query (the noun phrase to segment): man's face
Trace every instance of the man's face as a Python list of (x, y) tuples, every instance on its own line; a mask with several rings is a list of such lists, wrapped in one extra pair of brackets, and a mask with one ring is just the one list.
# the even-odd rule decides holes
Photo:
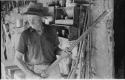
[(40, 26), (42, 26), (41, 23), (42, 25), (41, 17), (40, 17), (36, 15), (28, 15), (28, 20), (31, 27), (37, 31), (42, 31), (43, 29), (41, 28), (44, 28)]

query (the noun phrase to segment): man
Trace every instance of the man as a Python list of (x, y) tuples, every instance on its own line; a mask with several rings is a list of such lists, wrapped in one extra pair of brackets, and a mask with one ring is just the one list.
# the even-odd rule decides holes
[[(41, 18), (43, 21), (44, 17), (42, 16), (44, 16), (42, 12), (43, 12), (43, 9), (41, 9), (42, 7), (40, 3), (30, 3), (27, 9), (27, 11), (23, 14), (27, 14), (30, 27), (24, 31), (22, 32), (17, 49), (15, 57), (15, 59), (17, 66), (23, 71), (16, 71), (14, 76), (16, 77), (25, 78), (38, 78), (38, 79), (49, 76), (48, 74), (47, 76), (45, 72), (44, 72), (47, 68), (48, 67), (56, 60), (56, 55), (64, 53), (58, 46), (59, 42), (56, 34), (55, 29), (54, 29), (50, 26), (45, 26), (42, 23)], [(53, 74), (56, 75), (58, 74)]]

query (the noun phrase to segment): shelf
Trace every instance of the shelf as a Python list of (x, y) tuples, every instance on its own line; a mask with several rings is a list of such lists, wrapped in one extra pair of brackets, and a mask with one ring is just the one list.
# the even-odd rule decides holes
[(69, 25), (57, 24), (51, 24), (52, 26), (56, 26), (58, 28), (64, 27), (64, 28), (68, 29), (73, 25)]
[(62, 24), (69, 25), (73, 25), (73, 20), (71, 19), (65, 19), (67, 20), (63, 19), (65, 20), (62, 19), (60, 20), (55, 20), (55, 24)]

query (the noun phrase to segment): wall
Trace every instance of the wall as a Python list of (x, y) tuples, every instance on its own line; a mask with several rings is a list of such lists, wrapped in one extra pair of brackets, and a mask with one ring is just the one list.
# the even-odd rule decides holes
[[(92, 58), (92, 62), (91, 62), (93, 67), (94, 67), (95, 72), (95, 76), (92, 78), (113, 78), (113, 68), (114, 70), (113, 63), (113, 54), (114, 48), (113, 50), (114, 46), (113, 33), (113, 11), (110, 15), (103, 20), (99, 22), (96, 26), (96, 27), (92, 33), (93, 39), (93, 49)], [(91, 8), (91, 12), (93, 22), (104, 10), (111, 10), (109, 9), (113, 10), (113, 0), (93, 0), (95, 5), (92, 5)]]
[[(20, 14), (19, 14), (17, 10), (19, 9), (15, 8), (11, 11), (10, 12), (9, 14), (5, 16), (5, 23), (9, 23), (9, 31), (11, 38), (10, 40), (8, 37), (9, 36), (5, 36), (5, 32), (4, 32), (3, 28), (3, 24), (1, 24), (2, 26), (1, 25), (2, 29), (2, 33), (3, 31), (2, 35), (3, 33), (4, 35), (1, 36), (1, 39), (6, 41), (4, 43), (2, 40), (2, 44), (1, 47), (2, 51), (1, 54), (3, 57), (2, 56), (2, 61), (8, 61), (13, 62), (15, 53), (16, 46), (18, 42), (18, 40), (22, 31), (25, 29), (23, 24), (21, 27), (22, 28), (18, 28), (16, 23), (18, 19), (25, 18), (23, 19), (27, 18), (25, 17)], [(5, 49), (6, 47), (7, 60), (4, 59), (4, 55)], [(20, 12), (21, 12), (25, 11), (25, 7), (20, 7)]]

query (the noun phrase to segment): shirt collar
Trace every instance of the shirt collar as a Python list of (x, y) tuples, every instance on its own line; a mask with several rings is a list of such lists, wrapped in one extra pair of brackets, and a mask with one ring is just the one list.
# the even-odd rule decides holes
[(35, 32), (36, 30), (31, 27), (29, 28), (30, 32)]

